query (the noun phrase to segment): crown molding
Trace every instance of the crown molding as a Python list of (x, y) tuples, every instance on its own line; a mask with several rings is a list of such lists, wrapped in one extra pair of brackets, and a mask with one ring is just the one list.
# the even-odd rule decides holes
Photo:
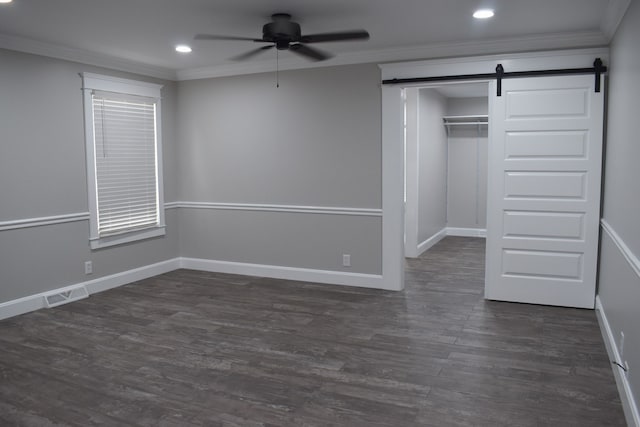
[(631, 0), (608, 0), (607, 7), (602, 20), (600, 29), (606, 37), (608, 42), (611, 41), (627, 10), (631, 3)]
[[(330, 60), (319, 63), (306, 61), (296, 57), (280, 60), (278, 68), (282, 71), (367, 63), (383, 63), (399, 61), (431, 59), (543, 50), (605, 46), (610, 42), (608, 36), (600, 32), (577, 32), (537, 35), (514, 38), (467, 41), (364, 51), (340, 54)], [(158, 78), (169, 80), (189, 80), (270, 72), (276, 69), (276, 61), (271, 60), (237, 64), (230, 64), (174, 70), (81, 49), (73, 48), (36, 40), (0, 34), (0, 48), (24, 52)], [(615, 22), (616, 29), (630, 0), (611, 0), (610, 4), (615, 2), (619, 7), (610, 6), (608, 10), (616, 10), (607, 14), (606, 22)], [(615, 32), (615, 28), (608, 24), (609, 31)]]
[[(464, 56), (560, 49), (606, 46), (609, 40), (599, 31), (593, 32), (560, 33), (529, 36), (516, 38), (483, 40), (435, 44), (430, 45), (373, 50), (342, 54), (321, 63), (309, 62), (303, 62), (297, 58), (290, 60), (280, 60), (279, 65), (280, 71), (366, 63), (380, 63), (411, 60), (416, 60)], [(277, 62), (269, 60), (242, 64), (229, 64), (216, 66), (182, 69), (177, 71), (176, 76), (178, 81), (259, 73), (266, 72), (274, 72)]]
[(77, 48), (73, 48), (52, 43), (8, 35), (0, 33), (0, 48), (28, 53), (65, 60), (106, 68), (168, 80), (176, 80), (176, 72), (167, 68), (155, 66), (121, 58)]

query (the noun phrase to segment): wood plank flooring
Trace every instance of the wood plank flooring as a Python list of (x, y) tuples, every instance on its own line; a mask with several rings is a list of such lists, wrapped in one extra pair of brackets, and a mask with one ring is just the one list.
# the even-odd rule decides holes
[(181, 270), (91, 296), (87, 299), (53, 309), (34, 312), (0, 322), (0, 426), (89, 426), (93, 425), (192, 426), (624, 426), (625, 422), (611, 369), (593, 311), (484, 301), (483, 296), (484, 239), (447, 237), (420, 258), (407, 261), (406, 291), (392, 292)]

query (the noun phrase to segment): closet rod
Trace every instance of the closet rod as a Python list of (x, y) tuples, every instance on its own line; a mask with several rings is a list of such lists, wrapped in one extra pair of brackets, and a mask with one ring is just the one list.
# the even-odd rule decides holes
[(600, 58), (596, 58), (592, 67), (586, 68), (562, 69), (534, 70), (527, 71), (505, 72), (502, 64), (497, 64), (496, 68), (496, 72), (492, 73), (440, 76), (398, 79), (386, 79), (382, 81), (383, 85), (401, 84), (408, 83), (419, 83), (466, 80), (480, 80), (497, 79), (497, 96), (501, 96), (501, 80), (507, 78), (530, 77), (566, 75), (591, 74), (595, 74), (595, 92), (600, 92), (600, 76), (607, 71), (607, 67), (605, 66)]
[(443, 116), (443, 121), (445, 126), (472, 125), (488, 125), (488, 115), (459, 115), (457, 116)]
[(473, 121), (469, 122), (444, 122), (445, 127), (446, 126), (465, 125), (488, 125), (488, 122), (476, 121)]
[(475, 115), (453, 115), (443, 116), (443, 119), (448, 119), (446, 120), (455, 119), (484, 119), (482, 118), (487, 119), (489, 115), (483, 114), (479, 114)]
[(461, 115), (457, 116), (443, 116), (443, 124), (446, 129), (447, 135), (449, 135), (451, 126), (475, 126), (478, 130), (478, 134), (481, 130), (481, 127), (488, 126), (488, 115)]

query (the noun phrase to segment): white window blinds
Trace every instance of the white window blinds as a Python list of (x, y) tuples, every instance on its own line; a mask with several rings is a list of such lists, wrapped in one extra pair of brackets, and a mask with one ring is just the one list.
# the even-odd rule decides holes
[(156, 129), (156, 99), (94, 90), (92, 94), (92, 100), (94, 135), (98, 233), (100, 237), (157, 226), (159, 225), (159, 210)]

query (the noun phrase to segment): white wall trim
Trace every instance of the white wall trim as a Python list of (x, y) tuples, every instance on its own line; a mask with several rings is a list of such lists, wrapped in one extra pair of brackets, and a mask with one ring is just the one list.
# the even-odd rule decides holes
[(264, 277), (327, 284), (352, 286), (357, 287), (364, 287), (376, 289), (386, 289), (383, 282), (381, 275), (377, 275), (336, 271), (268, 265), (190, 258), (180, 258), (180, 268), (190, 269), (213, 272), (235, 274)]
[(45, 297), (52, 294), (60, 293), (74, 290), (78, 288), (85, 287), (90, 295), (137, 281), (178, 269), (180, 266), (179, 257), (169, 260), (99, 278), (63, 287), (1, 303), (0, 304), (0, 320), (37, 310), (46, 307)]
[(407, 254), (404, 256), (411, 258), (417, 258), (445, 237), (447, 236), (470, 237), (477, 237), (486, 238), (486, 229), (462, 228), (445, 227), (441, 230), (422, 242), (417, 247), (416, 256), (414, 257)]
[[(629, 382), (627, 377), (622, 369), (612, 364), (612, 368), (620, 396), (627, 421), (630, 427), (640, 427), (640, 413)], [(612, 361), (616, 361), (622, 364), (615, 339), (599, 296), (596, 296), (596, 311), (601, 330), (609, 357)]]
[(447, 230), (448, 229), (444, 228), (429, 238), (419, 244), (417, 248), (417, 252), (418, 256), (419, 256), (429, 249), (449, 234), (447, 234)]
[(143, 63), (136, 61), (72, 47), (5, 34), (0, 34), (0, 48), (12, 50), (70, 61), (78, 62), (83, 64), (90, 65), (169, 80), (176, 80), (176, 74), (173, 70), (166, 68)]
[(404, 249), (404, 229), (405, 212), (403, 188), (405, 176), (403, 141), (404, 137), (403, 120), (403, 110), (404, 104), (401, 87), (382, 85), (381, 91), (382, 99), (382, 207), (383, 211), (382, 222), (382, 272), (385, 286), (401, 291), (404, 287), (405, 264)]
[(479, 237), (486, 238), (487, 233), (486, 229), (469, 228), (447, 227), (446, 230), (446, 236), (473, 237)]
[[(79, 212), (68, 214), (40, 217), (22, 219), (6, 221), (0, 221), (0, 231), (4, 231), (18, 229), (36, 227), (57, 224), (90, 220), (90, 212)], [(177, 202), (164, 203), (165, 210), (170, 209), (174, 209), (180, 207)]]
[(190, 258), (178, 258), (168, 260), (79, 283), (74, 284), (5, 302), (0, 304), (0, 320), (38, 310), (46, 307), (46, 296), (71, 291), (84, 287), (90, 295), (162, 274), (182, 268), (205, 271), (264, 277), (327, 284), (340, 285), (378, 289), (391, 289), (385, 286), (382, 275), (288, 267)]
[[(47, 292), (29, 296), (5, 302), (0, 304), (0, 320), (16, 316), (43, 308), (45, 307), (45, 296), (51, 292), (56, 292), (54, 291)], [(62, 288), (61, 293), (67, 288)]]
[(30, 218), (0, 222), (0, 231), (34, 227), (56, 224), (67, 223), (71, 222), (84, 221), (89, 219), (89, 212), (78, 212), (80, 213), (75, 213), (60, 215), (41, 217)]
[(605, 219), (601, 219), (601, 227), (609, 236), (622, 254), (637, 276), (640, 277), (640, 260), (631, 250), (613, 228)]
[(85, 282), (82, 284), (87, 287), (89, 294), (92, 294), (104, 291), (137, 281), (169, 272), (180, 268), (180, 263), (179, 258), (174, 258), (169, 260), (156, 263), (115, 274)]
[(420, 170), (419, 166), (420, 152), (419, 135), (420, 137), (420, 110), (419, 93), (418, 89), (412, 88), (412, 89), (404, 91), (403, 96), (405, 107), (405, 151), (404, 155), (405, 175), (405, 201), (404, 208), (405, 222), (404, 226), (405, 250), (405, 257), (414, 258), (419, 256), (418, 248), (419, 242), (419, 183)]
[[(631, 0), (616, 0), (614, 5), (610, 5), (603, 19), (600, 31), (572, 32), (533, 35), (518, 37), (443, 43), (435, 43), (427, 45), (388, 49), (367, 50), (338, 55), (334, 58), (321, 64), (301, 61), (293, 59), (280, 61), (280, 70), (290, 70), (365, 63), (372, 63), (409, 60), (416, 58), (431, 58), (473, 55), (477, 52), (492, 53), (558, 49), (606, 45), (617, 27), (626, 9), (623, 4)], [(8, 49), (117, 70), (169, 80), (187, 80), (268, 72), (272, 72), (276, 67), (275, 61), (271, 60), (256, 61), (240, 65), (230, 64), (188, 68), (176, 70), (165, 67), (146, 64), (139, 61), (57, 44), (0, 33), (0, 48)]]
[(252, 211), (275, 212), (304, 213), (317, 214), (346, 215), (382, 217), (382, 209), (359, 208), (345, 207), (312, 206), (296, 205), (264, 204), (228, 203), (202, 202), (196, 202), (180, 201), (171, 203), (171, 208), (201, 209), (220, 210), (231, 210)]
[(150, 82), (129, 79), (94, 73), (82, 72), (81, 75), (83, 79), (83, 90), (96, 90), (120, 93), (152, 98), (156, 100), (161, 100), (161, 90), (164, 85)]

